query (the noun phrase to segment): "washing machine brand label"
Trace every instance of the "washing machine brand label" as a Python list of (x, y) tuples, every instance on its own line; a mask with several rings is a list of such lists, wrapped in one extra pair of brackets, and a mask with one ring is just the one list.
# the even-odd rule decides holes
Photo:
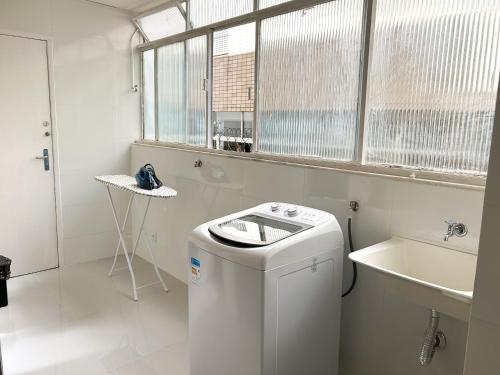
[(194, 283), (196, 283), (201, 277), (201, 263), (199, 259), (192, 257), (191, 258), (191, 278)]

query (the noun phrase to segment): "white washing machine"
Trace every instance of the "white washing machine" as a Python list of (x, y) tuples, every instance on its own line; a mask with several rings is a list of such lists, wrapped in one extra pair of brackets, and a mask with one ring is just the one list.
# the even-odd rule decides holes
[(337, 375), (343, 253), (343, 235), (334, 215), (314, 209), (282, 203), (267, 203), (201, 225), (192, 232), (189, 242), (189, 331), (191, 375)]

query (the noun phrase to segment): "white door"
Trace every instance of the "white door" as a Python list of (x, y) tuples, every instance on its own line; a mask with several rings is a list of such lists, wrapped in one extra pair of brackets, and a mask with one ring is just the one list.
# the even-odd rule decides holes
[[(48, 70), (47, 41), (0, 34), (0, 190), (0, 254), (12, 259), (12, 275), (19, 275), (57, 267), (58, 262), (52, 142)], [(42, 159), (45, 150), (47, 157)]]

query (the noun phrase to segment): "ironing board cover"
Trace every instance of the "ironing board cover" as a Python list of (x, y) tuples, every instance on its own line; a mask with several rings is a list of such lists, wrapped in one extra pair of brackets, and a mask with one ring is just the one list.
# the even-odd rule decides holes
[(122, 190), (146, 196), (161, 198), (168, 198), (177, 196), (177, 192), (173, 189), (166, 186), (162, 186), (158, 189), (148, 190), (140, 188), (137, 184), (135, 178), (127, 175), (106, 175), (102, 176), (96, 176), (95, 180), (99, 182), (113, 187)]

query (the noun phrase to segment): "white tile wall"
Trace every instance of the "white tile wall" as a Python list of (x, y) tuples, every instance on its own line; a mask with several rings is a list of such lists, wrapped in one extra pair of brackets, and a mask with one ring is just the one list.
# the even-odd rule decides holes
[[(445, 219), (461, 220), (469, 226), (470, 236), (460, 239), (452, 239), (447, 245), (453, 248), (473, 253), (477, 251), (483, 196), (483, 192), (455, 188), (399, 181), (381, 177), (356, 175), (320, 169), (304, 168), (265, 162), (251, 161), (156, 147), (132, 145), (131, 174), (148, 161), (153, 163), (164, 182), (178, 190), (179, 194), (175, 199), (155, 203), (145, 229), (158, 234), (157, 254), (162, 268), (184, 282), (187, 276), (186, 243), (190, 231), (197, 225), (211, 219), (267, 201), (287, 201), (314, 207), (335, 213), (345, 234), (347, 217), (352, 214), (354, 243), (356, 249), (390, 238), (394, 234), (441, 244), (446, 228)], [(428, 311), (391, 295), (382, 286), (373, 272), (360, 268), (358, 284), (353, 294), (343, 300), (341, 344), (341, 366), (343, 375), (411, 374), (456, 375), (462, 372), (465, 349), (467, 325), (463, 322), (443, 316), (441, 324), (449, 339), (449, 346), (446, 352), (438, 354), (431, 367), (424, 369), (417, 365), (422, 336), (428, 320)], [(348, 209), (348, 200), (359, 200), (361, 208), (359, 212), (353, 214)], [(348, 286), (351, 276), (351, 264), (345, 261), (344, 288)], [(193, 168), (195, 159), (203, 160), (203, 168)]]
[[(500, 212), (500, 205), (486, 205), (485, 209), (483, 230), (481, 240), (480, 254), (479, 255), (475, 282), (474, 299), (474, 304), (471, 312), (474, 317), (496, 325), (500, 326), (500, 300), (499, 296), (500, 284), (499, 272), (500, 266), (500, 256), (498, 236), (498, 227)], [(492, 185), (488, 184), (488, 189)], [(498, 186), (496, 190), (498, 193)]]
[(248, 197), (260, 199), (264, 201), (280, 201), (300, 204), (303, 202), (304, 182), (304, 176), (305, 172), (303, 168), (291, 167), (279, 168), (277, 164), (260, 162), (252, 162), (246, 161), (244, 167), (244, 182), (243, 195)]
[(392, 215), (392, 234), (423, 240), (442, 245), (446, 225), (443, 220), (452, 219), (465, 223), (468, 228), (468, 236), (461, 238), (451, 236), (446, 246), (468, 252), (477, 253), (480, 232), (480, 228), (484, 194), (475, 191), (406, 182), (395, 182), (394, 187), (394, 197)]
[[(33, 33), (52, 38), (54, 46), (53, 52), (56, 119), (59, 158), (62, 207), (62, 242), (59, 249), (63, 264), (71, 264), (111, 255), (114, 248), (115, 235), (111, 215), (104, 188), (93, 181), (93, 176), (99, 174), (128, 173), (130, 160), (130, 143), (139, 137), (140, 123), (139, 94), (128, 93), (130, 85), (130, 59), (129, 40), (134, 30), (128, 14), (113, 9), (78, 0), (0, 0), (0, 30), (8, 30), (20, 33)], [(118, 196), (119, 203), (123, 203), (123, 194)]]
[(500, 256), (498, 236), (498, 225), (500, 219), (500, 97), (500, 90), (497, 97), (496, 114), (488, 173), (480, 242), (474, 292), (474, 297), (468, 334), (467, 350), (464, 375), (489, 374), (495, 374), (499, 372), (500, 366), (500, 358), (497, 353), (500, 345), (500, 301), (499, 297), (500, 283)]
[(467, 357), (465, 364), (464, 375), (491, 375), (498, 374), (500, 366), (500, 357), (498, 351), (500, 340), (500, 325), (489, 323), (472, 316), (470, 323), (470, 327), (467, 344)]

